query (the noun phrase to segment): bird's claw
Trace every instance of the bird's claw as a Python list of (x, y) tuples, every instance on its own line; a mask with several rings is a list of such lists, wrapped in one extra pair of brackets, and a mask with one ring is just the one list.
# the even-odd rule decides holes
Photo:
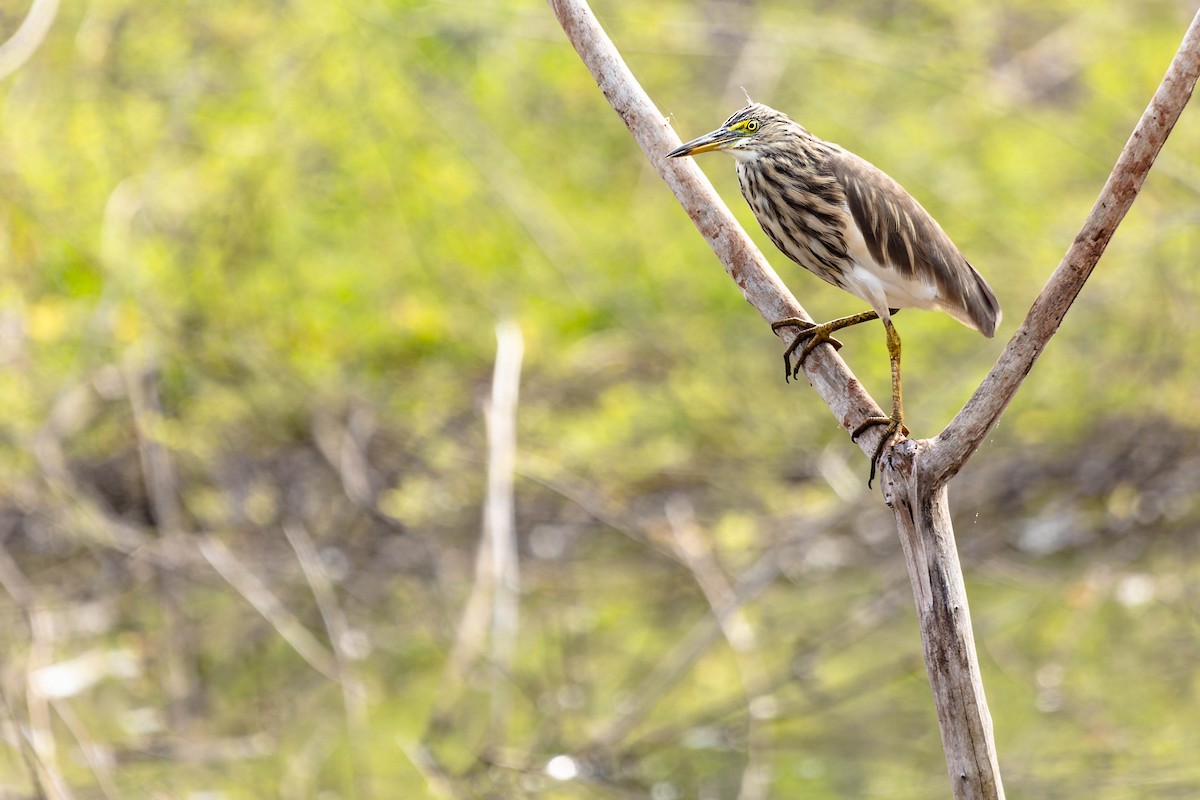
[(814, 349), (822, 343), (828, 343), (836, 349), (843, 347), (842, 343), (831, 335), (831, 329), (824, 325), (820, 325), (796, 318), (789, 318), (772, 323), (772, 330), (776, 331), (785, 327), (801, 328), (783, 355), (785, 366), (785, 380), (798, 379), (805, 360)]
[(851, 432), (851, 440), (855, 442), (865, 429), (879, 425), (886, 425), (886, 430), (881, 438), (871, 459), (871, 466), (868, 481), (868, 488), (871, 488), (873, 480), (877, 472), (877, 465), (887, 445), (897, 433), (907, 437), (910, 431), (904, 426), (901, 418), (897, 416), (890, 417), (878, 416), (873, 416), (867, 418)]

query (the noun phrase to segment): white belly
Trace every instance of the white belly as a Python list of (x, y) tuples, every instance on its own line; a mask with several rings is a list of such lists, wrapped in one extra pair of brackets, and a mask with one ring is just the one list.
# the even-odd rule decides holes
[(936, 285), (917, 278), (904, 276), (896, 269), (879, 264), (871, 254), (857, 226), (851, 223), (846, 230), (847, 252), (855, 265), (845, 277), (845, 288), (868, 303), (881, 317), (888, 316), (888, 309), (910, 308), (935, 309), (942, 308)]

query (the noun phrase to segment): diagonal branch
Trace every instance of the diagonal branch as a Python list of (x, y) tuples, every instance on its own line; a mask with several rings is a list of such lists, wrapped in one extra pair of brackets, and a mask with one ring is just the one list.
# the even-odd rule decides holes
[(933, 441), (920, 462), (922, 471), (934, 485), (945, 482), (958, 471), (997, 422), (1074, 301), (1137, 196), (1152, 165), (1191, 96), (1200, 74), (1200, 12), (1196, 14), (1158, 89), (1127, 142), (1081, 230), (988, 376), (956, 417)]
[[(762, 253), (743, 230), (702, 171), (690, 159), (668, 160), (664, 155), (682, 142), (644, 91), (584, 0), (547, 0), (566, 34), (614, 110), (618, 113), (652, 165), (662, 177), (749, 302), (768, 323), (790, 316), (811, 319), (769, 265)], [(868, 417), (884, 415), (845, 363), (830, 347), (820, 346), (805, 361), (803, 367), (811, 384), (845, 430), (852, 431)], [(868, 456), (874, 453), (884, 429), (875, 425), (857, 439), (857, 444)], [(793, 334), (786, 329), (777, 335), (789, 345)]]

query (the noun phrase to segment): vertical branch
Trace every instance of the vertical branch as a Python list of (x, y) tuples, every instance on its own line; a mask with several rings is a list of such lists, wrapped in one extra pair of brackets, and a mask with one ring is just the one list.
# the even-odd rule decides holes
[(901, 479), (892, 481), (886, 489), (894, 493), (891, 502), (912, 587), (919, 623), (927, 672), (934, 699), (949, 774), (956, 800), (1003, 800), (1004, 796), (990, 713), (988, 709), (975, 644), (964, 579), (958, 556), (948, 505), (947, 485), (929, 483), (919, 472), (896, 470)]
[[(519, 579), (513, 492), (516, 444), (516, 417), (520, 372), (524, 346), (519, 326), (507, 319), (497, 325), (497, 354), (493, 377), (492, 394), (486, 409), (489, 460), (482, 535), (476, 559), (474, 584), (460, 620), (453, 649), (446, 670), (446, 680), (455, 685), (483, 650), (490, 621), (494, 664), (499, 675), (507, 674), (511, 667), (517, 633)], [(493, 689), (493, 723), (504, 717), (502, 693), (498, 682)], [(443, 681), (443, 696), (447, 696), (448, 683)]]
[[(489, 457), (487, 499), (485, 513), (485, 540), (489, 541), (494, 572), (493, 635), (493, 651), (498, 672), (506, 676), (511, 670), (518, 629), (518, 602), (519, 580), (518, 550), (515, 531), (514, 482), (516, 447), (516, 420), (520, 374), (524, 345), (520, 329), (513, 320), (503, 320), (497, 326), (497, 354), (493, 377), (492, 396), (486, 412)], [(498, 697), (494, 697), (493, 722), (498, 721), (507, 715)]]

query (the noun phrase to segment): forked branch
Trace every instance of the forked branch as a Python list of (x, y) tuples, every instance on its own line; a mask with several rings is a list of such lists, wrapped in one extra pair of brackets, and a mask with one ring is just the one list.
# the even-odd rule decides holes
[[(959, 800), (1004, 800), (998, 761), (975, 648), (964, 582), (947, 506), (946, 481), (960, 469), (999, 418), (1073, 302), (1135, 198), (1153, 162), (1194, 89), (1200, 67), (1200, 13), (1192, 23), (1162, 83), (1130, 139), (1083, 228), (985, 381), (947, 428), (932, 440), (905, 440), (882, 462), (881, 483), (895, 516), (916, 603), (929, 678), (933, 691), (953, 793)], [(605, 95), (749, 301), (768, 323), (789, 316), (807, 317), (696, 166), (688, 161), (668, 163), (664, 156), (680, 142), (627, 67), (584, 0), (548, 0), (558, 20)], [(821, 347), (803, 365), (808, 378), (841, 425), (848, 430), (881, 411), (831, 348)], [(873, 454), (880, 435), (871, 430), (857, 442), (867, 455)]]

